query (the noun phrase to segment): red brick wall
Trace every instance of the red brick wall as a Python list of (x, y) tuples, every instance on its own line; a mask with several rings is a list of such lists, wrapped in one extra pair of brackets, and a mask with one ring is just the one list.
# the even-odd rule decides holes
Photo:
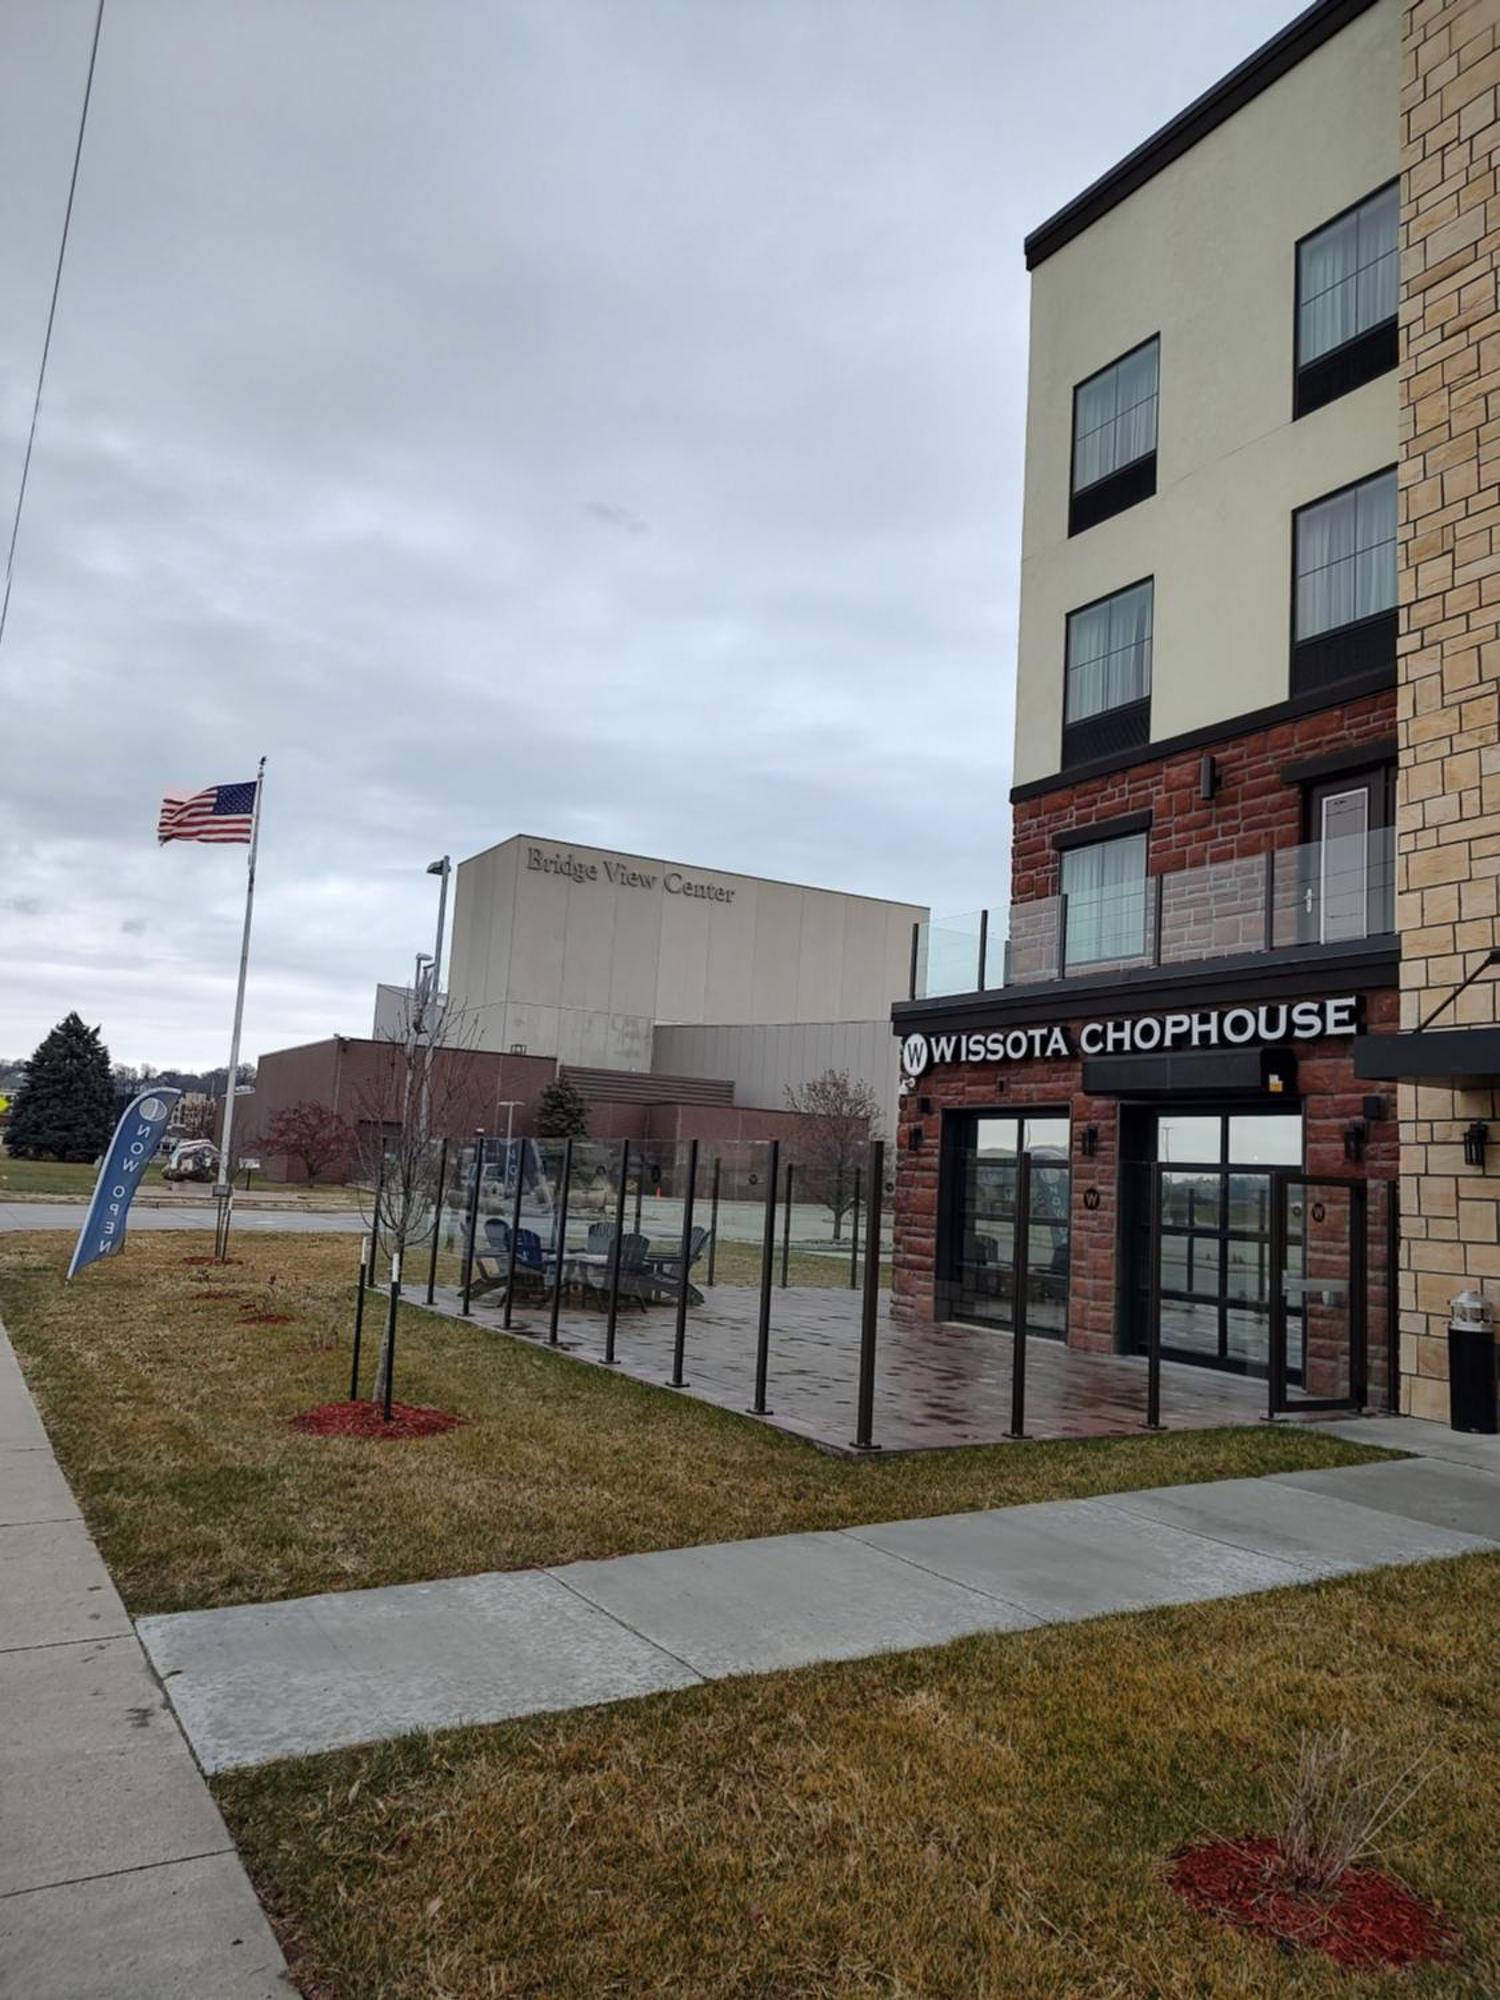
[(1284, 783), (1279, 773), (1286, 765), (1355, 745), (1394, 739), (1396, 730), (1395, 689), (1214, 745), (1219, 787), (1212, 802), (1200, 800), (1201, 749), (1136, 764), (1125, 770), (1054, 790), (1014, 806), (1012, 857), (1012, 901), (1022, 904), (1058, 893), (1058, 859), (1052, 844), (1056, 833), (1149, 809), (1153, 812), (1148, 865), (1153, 874), (1253, 856), (1302, 842), (1301, 787)]
[[(945, 1110), (1067, 1108), (1073, 1120), (1068, 1344), (1094, 1351), (1112, 1351), (1115, 1345), (1116, 1291), (1118, 1101), (1083, 1093), (1079, 1058), (972, 1068), (957, 1065), (930, 1072), (902, 1102), (897, 1135), (897, 1179), (893, 1217), (895, 1248), (892, 1311), (899, 1320), (930, 1321), (934, 1318), (935, 1246), (942, 1116)], [(1388, 1099), (1389, 1119), (1370, 1128), (1367, 1153), (1361, 1166), (1344, 1160), (1344, 1128), (1361, 1117), (1367, 1087), (1354, 1077), (1351, 1042), (1339, 1039), (1297, 1045), (1299, 1086), (1304, 1110), (1306, 1171), (1313, 1174), (1360, 1175), (1388, 1185), (1398, 1172), (1394, 1096)], [(1385, 1185), (1370, 1191), (1369, 1331), (1371, 1385), (1383, 1388), (1386, 1322)], [(1395, 1029), (1399, 996), (1390, 989), (1365, 995), (1365, 1023), (1370, 1033)], [(1097, 1153), (1089, 1160), (1077, 1153), (1077, 1133), (1089, 1124), (1098, 1128)], [(909, 1151), (909, 1133), (919, 1126), (923, 1136), (920, 1151)], [(1083, 1195), (1096, 1189), (1099, 1206), (1088, 1208)], [(925, 1117), (918, 1108), (925, 1098), (934, 1108)]]

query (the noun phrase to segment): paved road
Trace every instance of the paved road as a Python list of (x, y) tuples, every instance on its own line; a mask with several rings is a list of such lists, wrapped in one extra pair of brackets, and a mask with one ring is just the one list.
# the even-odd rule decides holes
[[(358, 1213), (309, 1213), (292, 1210), (266, 1211), (236, 1207), (233, 1225), (235, 1230), (300, 1233), (359, 1232), (364, 1226)], [(0, 1232), (65, 1231), (75, 1235), (81, 1226), (86, 1209), (80, 1204), (0, 1201)], [(176, 1211), (145, 1207), (132, 1209), (128, 1226), (130, 1232), (149, 1230), (212, 1230), (215, 1218), (211, 1208)]]
[[(1245, 1594), (1351, 1572), (1500, 1548), (1500, 1440), (1475, 1464), (1430, 1456), (734, 1543), (144, 1619), (138, 1628), (204, 1768), (218, 1770), (404, 1734), (606, 1702), (698, 1683), (1136, 1609)], [(1393, 1420), (1380, 1426), (1380, 1441), (1422, 1448), (1421, 1428)]]
[(0, 1328), (0, 1994), (44, 2000), (292, 2000), (281, 1954), (215, 1806), (56, 1461), (6, 1337)]

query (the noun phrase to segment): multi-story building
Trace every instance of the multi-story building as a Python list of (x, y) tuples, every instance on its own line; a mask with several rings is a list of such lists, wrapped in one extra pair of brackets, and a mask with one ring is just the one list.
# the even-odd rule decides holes
[[(1447, 1298), (1468, 1280), (1500, 1275), (1495, 1198), (1459, 1138), (1493, 1103), (1461, 1080), (1495, 1074), (1500, 1050), (1402, 1035), (1488, 959), (1500, 872), (1499, 630), (1500, 326), (1495, 305), (1497, 0), (1321, 0), (1027, 239), (1032, 295), (1010, 909), (924, 927), (912, 998), (894, 1010), (906, 1074), (899, 1139), (894, 1307), (907, 1318), (1014, 1324), (1094, 1350), (1141, 1351), (1156, 1324), (1165, 1356), (1274, 1379), (1276, 1400), (1384, 1400), (1399, 1369), (1405, 1408), (1439, 1414)], [(1481, 976), (1454, 1005), (1453, 1023), (1494, 1022), (1492, 986)], [(1403, 1270), (1402, 1321), (1385, 1295), (1388, 1270)]]

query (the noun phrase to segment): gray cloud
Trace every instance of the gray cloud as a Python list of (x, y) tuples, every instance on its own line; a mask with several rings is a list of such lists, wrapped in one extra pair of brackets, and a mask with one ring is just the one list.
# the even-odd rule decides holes
[[(75, 1004), (129, 1061), (223, 1060), (243, 882), (243, 852), (153, 845), (163, 790), (245, 777), (270, 757), (248, 1049), (364, 1026), (375, 979), (400, 977), (431, 929), (429, 858), (471, 852), (522, 828), (963, 909), (1003, 896), (1026, 330), (1021, 234), (1280, 24), (1284, 4), (1058, 0), (1046, 9), (969, 0), (301, 0), (111, 0), (1, 675), (6, 750), (0, 856), (10, 900), (0, 1050), (24, 1050)], [(0, 237), (0, 494), (15, 489), (91, 19), (91, 0), (16, 0), (0, 87), (0, 173), (12, 191)]]

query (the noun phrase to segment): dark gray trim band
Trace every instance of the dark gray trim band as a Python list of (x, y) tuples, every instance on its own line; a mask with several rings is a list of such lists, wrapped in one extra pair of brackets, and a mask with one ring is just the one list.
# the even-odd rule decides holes
[(1279, 772), (1280, 779), (1289, 786), (1315, 783), (1353, 771), (1375, 768), (1398, 761), (1398, 743), (1394, 737), (1361, 745), (1353, 746), (1285, 766)]
[(1149, 833), (1153, 824), (1153, 814), (1149, 808), (1107, 820), (1061, 830), (1053, 834), (1051, 843), (1055, 852), (1062, 852), (1144, 832)]
[(1393, 691), (1397, 684), (1394, 662), (1379, 671), (1309, 695), (1299, 696), (1170, 738), (1159, 739), (1144, 747), (1013, 786), (1009, 794), (1012, 805), (1021, 803), (1139, 765), (1153, 764), (1185, 752), (1204, 749), (1267, 729), (1283, 721), (1344, 706), (1383, 692)]
[(1367, 10), (1375, 0), (1318, 0), (1106, 173), (1025, 237), (1026, 267), (1033, 270), (1162, 171)]
[(1467, 1082), (1492, 1088), (1500, 1083), (1500, 1027), (1480, 1027), (1462, 1030), (1417, 1031), (1366, 1037), (1355, 1051), (1355, 1075), (1365, 1080)]

